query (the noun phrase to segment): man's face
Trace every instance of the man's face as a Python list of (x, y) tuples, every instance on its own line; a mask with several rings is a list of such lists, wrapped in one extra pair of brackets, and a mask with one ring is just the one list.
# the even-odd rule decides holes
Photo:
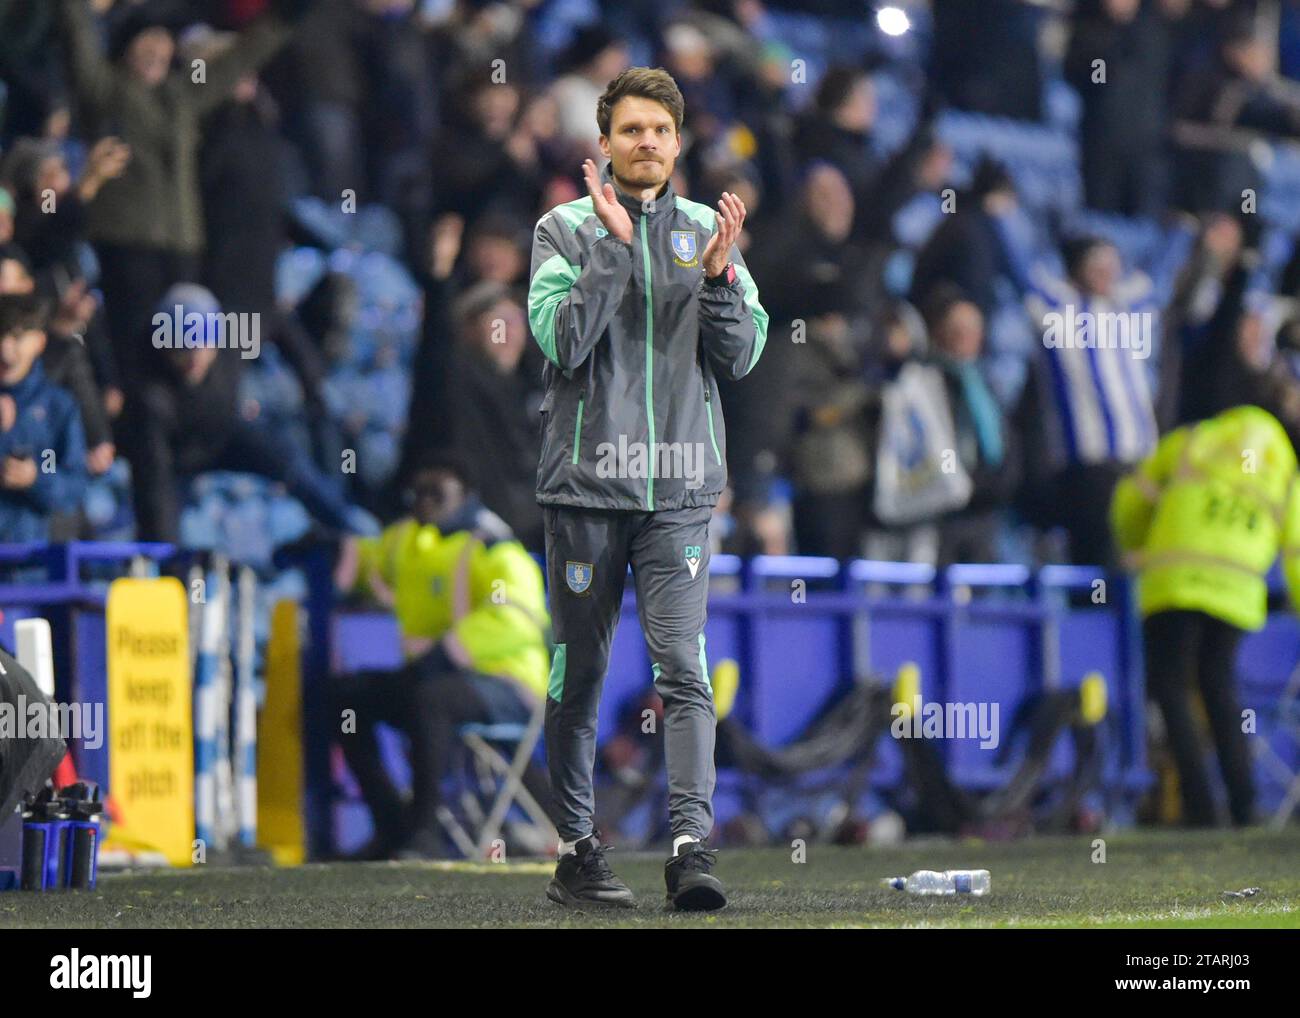
[(842, 173), (828, 165), (818, 167), (811, 172), (805, 187), (804, 204), (810, 218), (824, 236), (835, 243), (843, 242), (850, 232), (854, 216), (854, 198), (849, 185)]
[(509, 136), (514, 127), (515, 119), (519, 109), (520, 97), (518, 91), (512, 86), (501, 84), (493, 84), (480, 89), (474, 98), (474, 108), (477, 121), (484, 134), (490, 139), (502, 140)]
[(42, 193), (48, 190), (53, 192), (61, 197), (71, 185), (70, 175), (62, 156), (55, 155), (44, 158), (39, 164), (36, 180), (36, 192)]
[(458, 513), (466, 501), (466, 493), (464, 485), (454, 473), (440, 468), (422, 470), (414, 476), (411, 487), (413, 499), (413, 514), (420, 524), (442, 527)]
[(8, 386), (13, 385), (25, 378), (30, 370), (32, 365), (44, 350), (46, 338), (44, 331), (37, 329), (21, 329), (6, 334), (0, 338), (0, 384)]
[(1082, 260), (1078, 270), (1078, 281), (1088, 295), (1108, 297), (1118, 282), (1122, 269), (1118, 250), (1108, 244), (1098, 244), (1090, 249)]
[(126, 64), (133, 77), (147, 87), (155, 87), (164, 81), (169, 71), (174, 52), (174, 42), (170, 33), (165, 28), (153, 27), (139, 33), (129, 44), (126, 54)]
[(520, 247), (508, 238), (489, 235), (483, 235), (471, 241), (468, 259), (472, 273), (476, 278), (509, 284), (514, 282), (527, 267)]
[(935, 333), (936, 346), (957, 362), (974, 360), (979, 354), (983, 344), (984, 329), (982, 313), (974, 302), (960, 301), (952, 306), (944, 315)]
[(602, 154), (612, 162), (611, 171), (616, 183), (625, 191), (640, 197), (647, 189), (656, 194), (672, 174), (675, 161), (681, 150), (681, 140), (670, 111), (657, 101), (637, 96), (627, 96), (617, 102), (611, 111), (609, 136), (601, 135), (599, 141)]
[(503, 373), (516, 369), (526, 347), (527, 335), (523, 309), (512, 300), (503, 300), (477, 319), (472, 328), (473, 339), (480, 352), (494, 363)]

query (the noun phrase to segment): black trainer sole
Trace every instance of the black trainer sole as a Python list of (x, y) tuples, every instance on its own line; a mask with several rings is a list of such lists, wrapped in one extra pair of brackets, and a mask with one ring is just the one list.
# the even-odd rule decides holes
[(575, 895), (553, 878), (546, 890), (546, 897), (557, 904), (574, 909), (592, 908), (605, 909), (628, 908), (635, 908), (637, 904), (635, 898), (631, 897), (616, 899), (603, 899), (583, 898)]
[(679, 890), (676, 895), (668, 895), (666, 899), (668, 907), (680, 911), (713, 911), (721, 909), (726, 906), (728, 899), (720, 883), (714, 878), (711, 882), (701, 882)]

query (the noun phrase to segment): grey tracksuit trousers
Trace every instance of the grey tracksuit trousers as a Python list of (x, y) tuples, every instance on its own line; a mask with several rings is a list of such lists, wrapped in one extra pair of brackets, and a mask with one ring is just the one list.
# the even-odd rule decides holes
[(546, 705), (545, 738), (560, 837), (571, 842), (592, 833), (594, 808), (593, 776), (599, 699), (622, 601), (627, 570), (632, 567), (640, 622), (650, 654), (656, 688), (664, 702), (664, 732), (672, 835), (707, 838), (713, 825), (712, 795), (716, 779), (714, 752), (716, 718), (707, 668), (703, 630), (706, 616), (710, 505), (646, 512), (544, 506), (549, 602), (556, 644)]

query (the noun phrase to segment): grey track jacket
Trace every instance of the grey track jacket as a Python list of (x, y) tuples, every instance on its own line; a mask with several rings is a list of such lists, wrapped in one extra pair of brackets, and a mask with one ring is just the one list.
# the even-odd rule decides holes
[[(736, 246), (729, 254), (738, 278), (730, 285), (706, 286), (700, 257), (717, 224), (714, 209), (677, 196), (670, 184), (647, 204), (616, 190), (634, 225), (630, 246), (609, 235), (596, 215), (590, 196), (555, 207), (535, 225), (528, 304), (531, 331), (546, 356), (542, 451), (537, 480), (537, 501), (542, 504), (621, 510), (665, 510), (716, 503), (726, 481), (725, 431), (714, 373), (737, 380), (753, 369), (766, 341), (768, 316)], [(602, 183), (611, 180), (608, 163), (601, 173)]]

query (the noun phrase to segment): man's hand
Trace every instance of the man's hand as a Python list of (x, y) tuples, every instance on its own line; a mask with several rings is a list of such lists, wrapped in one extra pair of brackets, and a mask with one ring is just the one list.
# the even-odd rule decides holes
[(430, 270), (434, 279), (445, 280), (450, 276), (461, 248), (462, 237), (465, 223), (463, 217), (455, 213), (447, 213), (440, 216), (433, 224), (430, 235)]
[(130, 147), (115, 137), (106, 137), (101, 139), (93, 146), (88, 155), (86, 168), (78, 185), (79, 196), (83, 202), (93, 201), (104, 183), (121, 176), (131, 158)]
[(629, 214), (619, 201), (612, 183), (606, 183), (601, 187), (598, 170), (594, 161), (588, 158), (583, 164), (584, 178), (593, 201), (593, 208), (596, 214), (609, 233), (627, 244), (631, 244), (633, 228)]
[(702, 256), (704, 274), (706, 278), (717, 276), (723, 272), (730, 258), (730, 252), (740, 234), (746, 213), (745, 205), (735, 193), (724, 192), (718, 203), (718, 228), (707, 244)]
[(113, 464), (115, 457), (115, 445), (111, 442), (102, 442), (89, 450), (86, 455), (87, 468), (90, 473), (97, 476), (106, 473)]
[(7, 432), (12, 428), (16, 421), (17, 413), (16, 401), (9, 394), (2, 394), (0, 398), (0, 433)]
[(124, 407), (125, 399), (124, 393), (119, 387), (109, 386), (104, 389), (103, 400), (105, 411), (110, 419), (116, 419), (121, 413)]
[(37, 476), (37, 467), (34, 459), (9, 456), (3, 461), (3, 467), (0, 471), (0, 485), (8, 489), (19, 490), (27, 489), (35, 483)]

